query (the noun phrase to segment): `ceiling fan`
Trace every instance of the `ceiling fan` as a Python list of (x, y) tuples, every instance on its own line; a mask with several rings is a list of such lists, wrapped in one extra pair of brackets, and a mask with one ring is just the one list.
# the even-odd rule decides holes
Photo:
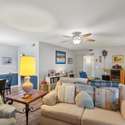
[[(70, 36), (64, 35), (63, 37), (67, 38), (72, 40), (75, 45), (78, 44), (80, 44), (82, 42), (95, 42), (95, 38), (94, 40), (91, 36), (92, 36), (92, 33), (81, 34), (83, 33), (81, 32), (74, 32), (73, 31), (72, 36)], [(63, 41), (61, 42), (66, 43), (70, 41), (68, 40), (67, 41)]]

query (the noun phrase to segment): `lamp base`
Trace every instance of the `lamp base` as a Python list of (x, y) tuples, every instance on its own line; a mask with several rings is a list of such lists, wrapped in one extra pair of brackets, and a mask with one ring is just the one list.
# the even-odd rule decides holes
[(30, 81), (30, 77), (26, 77), (24, 78), (24, 82), (22, 86), (22, 87), (25, 93), (25, 95), (31, 95), (32, 93), (33, 85)]

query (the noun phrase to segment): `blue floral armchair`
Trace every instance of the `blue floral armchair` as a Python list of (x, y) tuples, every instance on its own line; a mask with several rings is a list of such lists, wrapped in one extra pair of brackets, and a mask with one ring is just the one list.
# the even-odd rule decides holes
[(11, 106), (7, 104), (4, 104), (0, 95), (0, 125), (16, 125), (15, 113), (16, 111), (15, 107)]

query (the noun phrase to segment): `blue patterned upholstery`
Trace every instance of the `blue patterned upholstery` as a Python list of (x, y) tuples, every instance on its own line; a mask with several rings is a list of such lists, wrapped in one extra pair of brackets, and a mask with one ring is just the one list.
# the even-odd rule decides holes
[(1, 96), (0, 97), (0, 103), (1, 101), (0, 106), (0, 125), (16, 125), (15, 115), (16, 109), (15, 107), (8, 105), (3, 103)]
[(95, 87), (99, 87), (97, 88), (102, 87), (117, 87), (118, 88), (119, 87), (119, 83), (117, 82), (110, 81), (100, 80), (93, 80), (92, 82), (91, 80), (91, 84), (90, 82), (91, 86)]
[(16, 111), (15, 107), (5, 104), (1, 104), (0, 107), (0, 118), (8, 118), (15, 117), (15, 113)]
[(95, 91), (95, 106), (105, 109), (111, 110), (118, 111), (120, 107), (119, 100), (119, 88), (111, 87), (102, 87), (100, 88), (96, 88)]

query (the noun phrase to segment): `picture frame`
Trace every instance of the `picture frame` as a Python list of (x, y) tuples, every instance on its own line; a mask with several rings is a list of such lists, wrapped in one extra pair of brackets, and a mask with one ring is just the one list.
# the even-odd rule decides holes
[(2, 63), (3, 65), (7, 65), (12, 64), (12, 57), (2, 57)]
[(68, 58), (68, 64), (73, 64), (73, 58)]
[(124, 56), (122, 55), (113, 55), (112, 58), (112, 63), (115, 64), (123, 64), (124, 62)]
[(56, 64), (66, 64), (66, 52), (62, 51), (57, 51), (56, 49)]

